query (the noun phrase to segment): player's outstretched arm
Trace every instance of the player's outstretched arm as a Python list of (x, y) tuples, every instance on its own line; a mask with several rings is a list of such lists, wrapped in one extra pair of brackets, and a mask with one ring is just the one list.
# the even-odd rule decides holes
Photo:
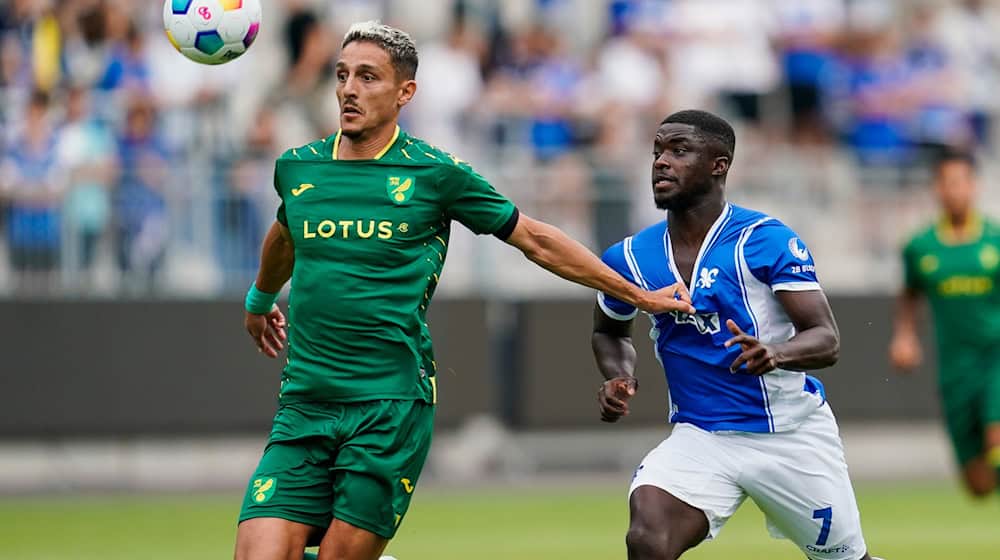
[(890, 360), (893, 366), (903, 372), (913, 370), (922, 363), (922, 349), (918, 334), (918, 317), (920, 310), (920, 297), (918, 291), (905, 287), (897, 300), (895, 313), (894, 332), (889, 348)]
[(628, 401), (635, 393), (639, 385), (634, 375), (636, 352), (632, 342), (631, 334), (632, 320), (622, 321), (609, 317), (599, 306), (595, 304), (592, 340), (592, 347), (598, 368), (606, 380), (597, 391), (602, 420), (606, 422), (615, 422), (628, 413)]
[[(278, 293), (291, 276), (294, 263), (294, 252), (290, 233), (284, 225), (276, 221), (269, 230), (262, 244), (261, 262), (254, 288), (260, 294), (270, 295), (276, 298)], [(286, 325), (285, 318), (276, 304), (272, 304), (262, 313), (253, 312), (248, 308), (245, 314), (245, 327), (260, 352), (272, 358), (277, 357), (287, 337), (285, 330)]]
[(732, 319), (726, 320), (727, 327), (735, 336), (726, 342), (727, 348), (739, 344), (742, 350), (740, 356), (731, 364), (730, 369), (733, 373), (741, 372), (753, 375), (762, 375), (777, 368), (795, 370), (826, 368), (835, 364), (839, 357), (840, 343), (839, 330), (825, 294), (820, 290), (805, 291), (777, 291), (776, 297), (796, 329), (796, 334), (785, 343), (766, 344), (754, 337), (743, 332)]
[(681, 282), (653, 292), (644, 291), (628, 281), (604, 263), (584, 246), (553, 226), (521, 214), (516, 226), (506, 242), (520, 249), (529, 260), (563, 278), (598, 290), (649, 313), (663, 313), (677, 310), (686, 313), (695, 313), (689, 294)]

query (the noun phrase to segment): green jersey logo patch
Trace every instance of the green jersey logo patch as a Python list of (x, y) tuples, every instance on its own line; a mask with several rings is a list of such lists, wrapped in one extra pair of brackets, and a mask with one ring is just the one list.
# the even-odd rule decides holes
[(386, 190), (391, 200), (398, 205), (404, 204), (412, 198), (415, 188), (415, 178), (406, 176), (391, 176), (387, 178)]
[(990, 270), (996, 269), (999, 264), (1000, 266), (1000, 251), (992, 245), (984, 245), (979, 254), (979, 259), (981, 264), (985, 269)]
[(252, 495), (254, 504), (262, 504), (268, 501), (273, 495), (276, 489), (277, 483), (276, 479), (268, 477), (269, 478), (263, 478), (255, 479), (253, 483)]

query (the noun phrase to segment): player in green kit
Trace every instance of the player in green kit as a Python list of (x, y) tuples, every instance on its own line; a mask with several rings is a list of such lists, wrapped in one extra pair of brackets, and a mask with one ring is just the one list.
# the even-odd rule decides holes
[[(236, 545), (236, 560), (300, 559), (306, 546), (319, 543), (321, 560), (375, 560), (394, 535), (408, 507), (430, 446), (436, 397), (435, 364), (425, 315), (444, 265), (451, 221), (458, 221), (478, 234), (492, 234), (521, 250), (528, 259), (565, 278), (612, 294), (650, 312), (694, 311), (681, 284), (646, 293), (625, 280), (584, 247), (555, 228), (519, 213), (515, 206), (461, 160), (398, 129), (399, 111), (416, 93), (417, 52), (410, 38), (404, 32), (373, 22), (353, 25), (344, 39), (336, 70), (341, 129), (334, 136), (287, 151), (276, 163), (275, 186), (282, 202), (276, 220), (263, 244), (260, 271), (246, 298), (246, 328), (262, 353), (275, 358), (287, 341), (289, 357), (282, 376), (278, 409), (264, 454), (249, 482), (242, 507)], [(279, 289), (291, 279), (287, 336), (284, 316), (274, 304)]]
[(922, 354), (918, 336), (918, 309), (921, 295), (929, 302), (935, 328), (939, 366), (939, 389), (947, 427), (966, 487), (975, 496), (987, 496), (997, 488), (997, 471), (1000, 467), (1000, 291), (1000, 225), (984, 218), (973, 208), (976, 191), (974, 162), (970, 155), (948, 152), (936, 164), (935, 191), (943, 212), (939, 221), (920, 232), (907, 244), (903, 252), (905, 284), (896, 312), (895, 333), (890, 346), (892, 364), (904, 372), (920, 365)]

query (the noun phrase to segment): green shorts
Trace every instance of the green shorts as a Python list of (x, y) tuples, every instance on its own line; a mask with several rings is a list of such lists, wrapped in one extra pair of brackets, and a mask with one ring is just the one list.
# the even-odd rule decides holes
[(994, 352), (980, 349), (951, 349), (949, 360), (943, 361), (940, 367), (939, 386), (946, 425), (958, 464), (963, 465), (985, 452), (985, 429), (987, 425), (1000, 422), (1000, 358)]
[(383, 400), (357, 403), (315, 403), (282, 405), (274, 418), (273, 428), (262, 458), (249, 483), (239, 518), (240, 522), (250, 518), (275, 517), (327, 529), (334, 517), (388, 539), (393, 537), (407, 509), (430, 447), (435, 406), (422, 401)]

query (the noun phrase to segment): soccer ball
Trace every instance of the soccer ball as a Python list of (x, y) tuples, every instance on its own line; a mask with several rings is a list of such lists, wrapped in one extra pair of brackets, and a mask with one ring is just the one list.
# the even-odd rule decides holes
[(258, 34), (261, 20), (260, 0), (165, 0), (163, 11), (164, 24), (167, 37), (177, 50), (191, 60), (205, 64), (220, 64), (233, 60), (246, 52)]

